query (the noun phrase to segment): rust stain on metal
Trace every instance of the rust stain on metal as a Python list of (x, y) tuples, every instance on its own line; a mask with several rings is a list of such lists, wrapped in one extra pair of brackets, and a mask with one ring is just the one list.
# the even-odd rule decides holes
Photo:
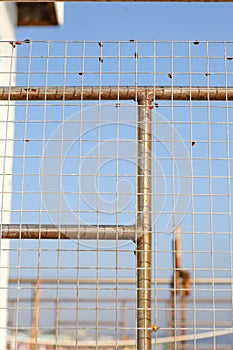
[(65, 88), (61, 86), (35, 87), (17, 87), (14, 86), (10, 87), (0, 87), (0, 100), (79, 100), (97, 100), (101, 97), (102, 100), (132, 100), (137, 101), (142, 100), (147, 96), (151, 100), (170, 100), (171, 98), (174, 100), (216, 100), (216, 101), (220, 100), (224, 101), (229, 100), (233, 100), (233, 87), (192, 87), (186, 86), (182, 87), (178, 86), (155, 86), (157, 87), (149, 86), (140, 86), (136, 87), (132, 86), (125, 86), (121, 87), (113, 86), (105, 86), (99, 87), (87, 86), (83, 87), (67, 86)]

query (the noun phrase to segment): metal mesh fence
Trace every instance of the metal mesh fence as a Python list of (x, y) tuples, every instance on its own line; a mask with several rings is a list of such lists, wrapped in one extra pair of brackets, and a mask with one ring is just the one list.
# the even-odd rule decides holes
[(1, 180), (1, 292), (0, 315), (1, 349), (95, 349), (206, 349), (231, 349), (233, 340), (232, 335), (233, 271), (232, 259), (233, 83), (233, 42), (136, 42), (133, 38), (127, 42), (32, 41), (26, 40), (0, 43), (1, 75), (1, 149), (0, 158)]

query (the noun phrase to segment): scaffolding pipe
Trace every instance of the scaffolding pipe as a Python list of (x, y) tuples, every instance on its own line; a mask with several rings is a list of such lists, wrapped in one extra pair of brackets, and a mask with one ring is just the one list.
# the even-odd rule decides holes
[(151, 128), (152, 121), (151, 104), (152, 100), (150, 94), (139, 100), (138, 112), (137, 141), (137, 215), (137, 222), (141, 227), (141, 235), (137, 240), (136, 254), (137, 260), (137, 333), (137, 350), (151, 350), (151, 225), (151, 195), (152, 191), (151, 184)]
[[(135, 241), (135, 237), (140, 235), (140, 231), (136, 233), (136, 225), (122, 226), (100, 225), (96, 226), (88, 225), (61, 225), (31, 224), (0, 224), (0, 230), (1, 238), (10, 239), (70, 239), (75, 240), (79, 239), (92, 240), (96, 240), (97, 238), (101, 240), (116, 240), (116, 238), (119, 240), (130, 240)], [(140, 230), (140, 227), (137, 227), (137, 230)]]
[(40, 87), (15, 87), (0, 87), (0, 100), (47, 100), (109, 100), (129, 100), (142, 101), (146, 96), (150, 96), (151, 100), (207, 100), (205, 101), (214, 100), (216, 101), (221, 100), (233, 100), (233, 87), (206, 87), (156, 86), (157, 87), (149, 86), (140, 86), (136, 87), (132, 86), (125, 86), (121, 87), (115, 86), (105, 86), (97, 87), (90, 86), (82, 87), (68, 86), (64, 87), (60, 86)]
[(40, 301), (40, 297), (41, 291), (40, 284), (40, 280), (38, 280), (34, 283), (33, 287), (32, 304), (32, 315), (31, 334), (31, 339), (34, 341), (32, 341), (30, 349), (33, 350), (37, 350), (38, 346), (37, 345), (37, 341), (39, 330), (39, 319)]

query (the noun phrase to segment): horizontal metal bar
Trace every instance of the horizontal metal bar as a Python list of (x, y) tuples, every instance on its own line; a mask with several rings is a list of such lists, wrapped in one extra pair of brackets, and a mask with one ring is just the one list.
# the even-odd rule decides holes
[(71, 86), (63, 87), (61, 86), (55, 87), (49, 86), (51, 87), (0, 87), (0, 100), (79, 100), (134, 100), (136, 101), (141, 100), (146, 96), (153, 100), (233, 100), (233, 87), (203, 87), (159, 86), (155, 87), (147, 86), (125, 86), (121, 87), (113, 86), (91, 87), (79, 87)]
[[(39, 279), (29, 278), (9, 278), (9, 284), (33, 284), (37, 286), (44, 284), (55, 285), (56, 289), (58, 280), (55, 278), (43, 278)], [(191, 279), (191, 284), (200, 285), (210, 285), (211, 289), (213, 284), (218, 285), (232, 285), (232, 278), (219, 278), (199, 278)], [(115, 286), (117, 280), (113, 278), (99, 278), (98, 280), (95, 278), (78, 278), (78, 284), (89, 285), (96, 285), (96, 283), (105, 285), (111, 285)], [(170, 289), (171, 278), (157, 278), (151, 280), (152, 286), (153, 284), (162, 285), (168, 285), (169, 291)], [(132, 278), (118, 278), (117, 281), (118, 285), (136, 285), (136, 279)], [(62, 284), (67, 285), (77, 285), (77, 279), (73, 278), (60, 278), (59, 281), (60, 289)]]
[(102, 225), (98, 226), (84, 225), (64, 225), (58, 226), (52, 225), (24, 224), (20, 225), (18, 224), (4, 224), (0, 226), (0, 232), (1, 238), (10, 239), (67, 239), (78, 240), (76, 239), (95, 240), (97, 239), (102, 240), (135, 240), (136, 236), (136, 225), (126, 226), (118, 226)]

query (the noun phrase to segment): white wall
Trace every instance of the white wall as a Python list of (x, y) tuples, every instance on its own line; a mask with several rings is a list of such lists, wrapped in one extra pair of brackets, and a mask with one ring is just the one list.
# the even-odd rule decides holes
[[(13, 155), (13, 141), (14, 132), (13, 123), (7, 123), (14, 119), (14, 106), (8, 107), (6, 101), (0, 102), (0, 174), (0, 223), (10, 223), (10, 212), (8, 211), (11, 207), (11, 193), (5, 193), (7, 192), (11, 192), (12, 170), (12, 158), (8, 157)], [(9, 246), (9, 240), (0, 240), (0, 350), (6, 350), (6, 341), (7, 319), (8, 314), (7, 309), (8, 279)], [(0, 40), (15, 40), (16, 13), (16, 5), (13, 3), (4, 3), (0, 2)], [(0, 43), (0, 85), (5, 86), (14, 85), (15, 80), (14, 74), (1, 74), (1, 72), (10, 72), (10, 70), (15, 70), (15, 62), (11, 57), (7, 58), (3, 58), (3, 56), (12, 56), (12, 46), (8, 43)]]
[(56, 2), (54, 3), (55, 7), (57, 16), (58, 24), (58, 25), (62, 25), (64, 22), (64, 3), (62, 2), (58, 3)]

